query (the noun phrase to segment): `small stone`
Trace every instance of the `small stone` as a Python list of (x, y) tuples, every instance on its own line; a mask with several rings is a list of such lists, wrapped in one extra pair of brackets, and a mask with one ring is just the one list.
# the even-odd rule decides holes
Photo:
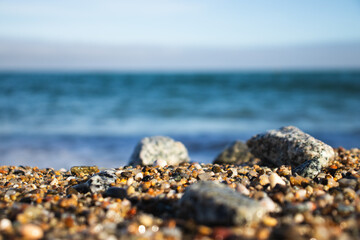
[(58, 185), (59, 182), (58, 181), (55, 177), (50, 183), (51, 186)]
[(271, 188), (274, 188), (277, 184), (285, 186), (286, 184), (282, 178), (276, 173), (271, 173), (269, 177), (270, 184)]
[(127, 195), (131, 195), (131, 194), (135, 193), (135, 188), (133, 186), (129, 186), (127, 190)]
[(272, 165), (280, 167), (282, 165), (290, 165), (293, 169), (293, 173), (297, 173), (304, 177), (309, 177), (313, 179), (319, 173), (322, 168), (330, 165), (335, 156), (335, 153), (332, 147), (316, 139), (297, 128), (292, 126), (280, 128), (279, 130), (271, 130), (265, 133), (256, 135), (249, 140), (247, 143), (253, 155)]
[(247, 196), (251, 193), (250, 192), (243, 184), (237, 184), (236, 188), (236, 192), (237, 191), (242, 194)]
[(219, 184), (212, 182), (201, 181), (186, 188), (185, 192), (179, 203), (180, 207), (178, 214), (181, 217), (190, 218), (201, 224), (227, 225), (241, 225), (258, 221), (265, 215), (266, 211), (258, 201), (249, 198), (237, 192), (223, 184)]
[(141, 173), (137, 173), (135, 176), (135, 180), (138, 181), (142, 180), (143, 178), (143, 173), (139, 172)]
[(218, 166), (214, 166), (212, 169), (213, 172), (216, 173), (217, 173), (221, 172), (221, 168)]
[(202, 173), (198, 175), (198, 178), (203, 181), (206, 181), (210, 179), (211, 177), (210, 173)]
[(334, 178), (330, 178), (328, 179), (327, 180), (327, 185), (329, 188), (338, 187), (339, 185), (340, 184), (333, 179)]
[(301, 200), (305, 198), (307, 193), (305, 189), (299, 189), (299, 190), (295, 192), (295, 198)]
[(126, 178), (130, 178), (132, 175), (132, 173), (130, 172), (121, 172), (121, 176)]
[(214, 161), (214, 164), (243, 164), (249, 162), (252, 157), (253, 157), (248, 148), (248, 146), (244, 143), (240, 141), (236, 141), (231, 144), (220, 154), (217, 157)]
[(74, 175), (78, 176), (87, 175), (91, 175), (96, 173), (100, 171), (99, 170), (97, 166), (73, 166), (75, 167), (71, 167), (70, 172)]
[(291, 185), (296, 186), (302, 186), (309, 183), (309, 180), (301, 176), (292, 176), (291, 175), (290, 180)]
[(110, 184), (115, 183), (115, 181), (117, 178), (117, 177), (114, 170), (105, 170), (103, 171), (98, 173), (91, 177), (86, 183), (88, 186), (91, 193), (98, 193), (106, 191), (106, 189), (110, 187)]
[(105, 197), (109, 197), (123, 199), (127, 197), (127, 190), (123, 188), (117, 187), (110, 187), (105, 191), (104, 195)]
[(153, 217), (151, 215), (145, 214), (141, 214), (138, 219), (139, 219), (140, 224), (145, 225), (143, 226), (149, 227), (153, 225)]
[(265, 226), (272, 227), (276, 226), (278, 222), (277, 221), (275, 218), (269, 216), (265, 216), (262, 221), (263, 222)]
[(269, 176), (265, 174), (261, 175), (259, 178), (259, 182), (262, 186), (266, 185), (270, 183)]
[(139, 165), (153, 165), (155, 161), (160, 160), (160, 159), (164, 161), (169, 165), (178, 165), (183, 162), (188, 162), (189, 160), (188, 152), (184, 145), (180, 142), (175, 141), (169, 137), (159, 136), (152, 137), (147, 137), (142, 139), (137, 145), (130, 159), (129, 164), (134, 166)]
[(5, 218), (3, 219), (1, 219), (0, 222), (0, 231), (5, 231), (9, 230), (12, 226), (12, 224), (10, 220)]
[(26, 239), (33, 240), (35, 240), (43, 238), (44, 234), (42, 229), (38, 226), (34, 224), (26, 224), (21, 226), (19, 232), (20, 230), (21, 235)]

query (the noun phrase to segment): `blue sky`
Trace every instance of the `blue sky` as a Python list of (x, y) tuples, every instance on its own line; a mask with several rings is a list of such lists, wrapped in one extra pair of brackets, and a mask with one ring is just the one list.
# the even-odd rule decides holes
[[(190, 51), (201, 51), (204, 61), (210, 50), (212, 57), (218, 56), (213, 51), (220, 51), (222, 56), (232, 50), (240, 51), (240, 55), (248, 54), (261, 60), (257, 67), (261, 70), (267, 58), (279, 68), (283, 65), (288, 68), (287, 64), (277, 63), (273, 53), (279, 52), (283, 55), (291, 55), (290, 59), (294, 59), (298, 51), (316, 52), (320, 48), (319, 52), (335, 51), (332, 58), (340, 58), (335, 65), (333, 60), (326, 62), (327, 56), (317, 64), (323, 67), (360, 67), (360, 2), (356, 0), (314, 0), (292, 1), (285, 0), (219, 1), (196, 1), (192, 0), (170, 1), (149, 1), (145, 0), (125, 1), (56, 1), (42, 0), (34, 1), (17, 0), (13, 1), (0, 1), (0, 44), (0, 69), (13, 68), (66, 68), (67, 57), (62, 56), (64, 51), (73, 54), (72, 58), (82, 59), (77, 62), (79, 68), (99, 66), (99, 68), (127, 69), (127, 65), (105, 66), (112, 59), (120, 62), (126, 60), (125, 55), (136, 57), (141, 60), (148, 59), (163, 59), (169, 57), (176, 58), (177, 54), (186, 52), (186, 58), (192, 59)], [(311, 54), (295, 65), (299, 68), (312, 67), (305, 64), (312, 58)], [(101, 62), (95, 64), (83, 59), (81, 54), (89, 54)], [(37, 59), (49, 59), (53, 61), (51, 66), (32, 60), (31, 53)], [(130, 68), (141, 69), (146, 65), (136, 65), (136, 58)], [(188, 61), (183, 60), (172, 67), (185, 66)], [(250, 68), (244, 64), (231, 67), (234, 68)], [(115, 49), (112, 56), (109, 52), (109, 48)], [(229, 56), (228, 60), (240, 61)], [(149, 60), (148, 69), (154, 63)], [(282, 60), (285, 63), (289, 61), (288, 57)], [(202, 56), (198, 55), (198, 61), (202, 61)], [(33, 43), (38, 51), (34, 52)], [(345, 66), (343, 62), (351, 62)], [(53, 49), (60, 49), (57, 53)], [(263, 49), (265, 55), (261, 55)]]

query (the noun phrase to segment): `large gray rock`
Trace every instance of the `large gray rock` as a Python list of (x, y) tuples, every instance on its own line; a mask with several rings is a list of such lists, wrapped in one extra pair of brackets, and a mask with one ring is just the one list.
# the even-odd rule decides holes
[(249, 162), (253, 157), (253, 156), (250, 152), (248, 146), (244, 143), (240, 141), (235, 141), (229, 145), (224, 151), (217, 156), (213, 163), (216, 164), (240, 164), (249, 163)]
[(209, 225), (241, 225), (258, 221), (266, 214), (267, 210), (260, 202), (249, 198), (237, 192), (225, 185), (217, 183), (204, 181), (200, 181), (186, 188), (186, 190), (179, 202), (179, 207), (178, 216), (184, 218), (189, 218), (194, 219), (197, 223)]
[(147, 137), (142, 139), (137, 145), (130, 159), (129, 165), (153, 165), (155, 161), (161, 160), (162, 162), (165, 161), (169, 165), (177, 165), (183, 162), (188, 162), (189, 160), (188, 152), (184, 145), (180, 142), (174, 140), (168, 137), (160, 136), (156, 136), (152, 137)]
[(335, 153), (332, 147), (303, 132), (299, 129), (293, 126), (288, 126), (278, 129), (280, 130), (271, 130), (265, 133), (259, 134), (251, 138), (247, 143), (252, 153), (256, 156), (267, 162), (276, 166), (287, 165), (292, 166), (293, 172), (305, 177), (314, 178), (320, 172), (322, 168), (330, 165), (335, 156)]

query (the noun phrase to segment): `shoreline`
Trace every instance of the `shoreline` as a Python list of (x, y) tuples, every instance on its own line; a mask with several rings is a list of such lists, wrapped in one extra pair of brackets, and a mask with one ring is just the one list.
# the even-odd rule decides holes
[[(341, 238), (346, 239), (355, 239), (359, 237), (360, 217), (360, 149), (346, 150), (338, 147), (336, 159), (332, 165), (325, 168), (314, 180), (293, 175), (289, 166), (274, 168), (258, 165), (246, 166), (188, 163), (184, 163), (177, 166), (153, 167), (120, 167), (115, 169), (116, 179), (109, 185), (113, 187), (102, 193), (91, 193), (76, 187), (90, 178), (99, 169), (95, 168), (75, 171), (47, 169), (40, 169), (36, 167), (0, 166), (0, 239), (17, 239), (26, 237), (31, 239), (86, 239), (224, 239), (308, 239), (312, 237), (319, 239)], [(217, 182), (257, 202), (261, 202), (268, 213), (258, 221), (240, 225), (208, 224), (196, 223), (193, 218), (179, 217), (179, 211), (182, 215), (190, 213), (179, 205), (179, 200), (183, 197), (186, 188), (200, 181)], [(275, 174), (280, 178), (272, 178)]]

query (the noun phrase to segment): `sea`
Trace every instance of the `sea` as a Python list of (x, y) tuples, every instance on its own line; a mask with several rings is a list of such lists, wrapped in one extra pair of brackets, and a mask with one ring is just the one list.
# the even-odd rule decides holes
[(168, 136), (184, 143), (188, 150), (191, 160), (195, 162), (210, 163), (227, 145), (236, 140), (245, 141), (255, 134), (288, 125), (293, 125), (334, 147), (342, 146), (346, 148), (360, 147), (360, 72), (343, 71), (331, 72), (279, 72), (192, 73), (50, 73), (0, 73), (0, 165), (13, 165), (36, 166), (43, 168), (69, 168), (76, 165), (96, 165), (100, 167), (117, 167), (126, 165), (133, 150), (140, 139), (147, 136)]

